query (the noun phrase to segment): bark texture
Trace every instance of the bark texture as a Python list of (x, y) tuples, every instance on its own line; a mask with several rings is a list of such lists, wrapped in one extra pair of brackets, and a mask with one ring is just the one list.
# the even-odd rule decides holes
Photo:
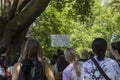
[(6, 3), (9, 3), (9, 7), (6, 7), (1, 10), (5, 13), (7, 14), (5, 14), (0, 16), (0, 46), (5, 45), (9, 47), (10, 53), (9, 51), (9, 56), (12, 58), (14, 58), (16, 53), (20, 51), (21, 46), (25, 39), (26, 33), (31, 24), (33, 23), (38, 16), (40, 16), (40, 15), (45, 9), (48, 6), (49, 0), (2, 0), (2, 1), (4, 4), (1, 4), (5, 6), (5, 2)]

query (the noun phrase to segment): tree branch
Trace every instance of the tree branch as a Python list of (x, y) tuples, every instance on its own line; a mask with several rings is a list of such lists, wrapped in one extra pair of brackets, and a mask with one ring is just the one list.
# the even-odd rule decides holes
[(18, 3), (18, 0), (14, 0), (12, 7), (10, 11), (10, 20), (12, 20), (14, 18), (17, 7)]
[(21, 10), (32, 0), (14, 0), (14, 1), (10, 14), (10, 20), (12, 20), (16, 14), (17, 15), (20, 11), (21, 13)]
[(7, 22), (7, 19), (3, 17), (0, 17), (0, 40), (2, 40), (4, 31), (5, 26)]
[(11, 40), (14, 34), (15, 34), (19, 31), (21, 31), (30, 26), (35, 20), (39, 15), (40, 17), (40, 14), (44, 11), (47, 6), (49, 2), (49, 0), (31, 0), (29, 4), (26, 6), (24, 10), (22, 10), (22, 12), (15, 17), (12, 21), (8, 22), (7, 26), (6, 24), (6, 30), (5, 28), (3, 42), (4, 44), (8, 44), (9, 43), (10, 45), (10, 41), (7, 40)]
[(27, 6), (28, 2), (32, 1), (30, 0), (19, 0), (16, 11), (18, 11), (18, 13), (22, 11), (21, 10), (25, 7), (26, 4)]

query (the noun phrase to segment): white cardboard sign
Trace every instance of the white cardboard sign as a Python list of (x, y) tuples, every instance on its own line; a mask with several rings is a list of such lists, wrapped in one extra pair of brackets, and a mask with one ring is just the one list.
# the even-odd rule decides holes
[(70, 36), (68, 35), (55, 34), (54, 34), (52, 35), (51, 36), (51, 46), (54, 47), (61, 47), (70, 46)]

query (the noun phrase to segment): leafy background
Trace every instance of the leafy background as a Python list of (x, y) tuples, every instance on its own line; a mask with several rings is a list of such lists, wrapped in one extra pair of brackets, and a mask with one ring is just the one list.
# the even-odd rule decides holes
[[(77, 56), (78, 55), (80, 55), (82, 49), (86, 49), (90, 51), (91, 51), (91, 44), (93, 39), (97, 37), (101, 37), (107, 40), (108, 44), (108, 46), (111, 42), (111, 38), (113, 42), (114, 41), (120, 40), (120, 21), (120, 0), (51, 0), (50, 4), (49, 5), (45, 11), (43, 12), (41, 16), (37, 18), (37, 19), (31, 26), (31, 30), (33, 34), (33, 37), (40, 41), (42, 45), (44, 54), (46, 57), (51, 58), (53, 54), (56, 54), (57, 49), (60, 48), (64, 50), (64, 49), (68, 47), (52, 47), (51, 44), (51, 34), (69, 34), (70, 36), (70, 40), (71, 42), (69, 47), (71, 47), (75, 48)], [(113, 35), (115, 36), (112, 36)]]

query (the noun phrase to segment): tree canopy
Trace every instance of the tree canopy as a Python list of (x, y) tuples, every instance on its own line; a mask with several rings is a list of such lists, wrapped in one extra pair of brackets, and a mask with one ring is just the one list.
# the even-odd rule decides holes
[(76, 49), (76, 53), (80, 55), (82, 49), (88, 49), (90, 52), (91, 48), (91, 44), (92, 40), (96, 37), (101, 37), (105, 38), (108, 42), (109, 44), (111, 41), (112, 35), (116, 35), (117, 37), (113, 39), (119, 40), (120, 30), (120, 26), (119, 28), (120, 22), (119, 24), (120, 19), (119, 8), (120, 10), (119, 4), (120, 6), (120, 0), (110, 0), (112, 1), (106, 0), (56, 0), (51, 0), (51, 1), (49, 5), (45, 11), (35, 22), (32, 28), (33, 36), (38, 39), (42, 43), (45, 55), (50, 58), (51, 56), (51, 55), (56, 53), (56, 49), (61, 48), (63, 49), (67, 47), (52, 47), (51, 44), (51, 39), (50, 35), (53, 34), (70, 34), (70, 40), (71, 42), (69, 47), (73, 47)]

